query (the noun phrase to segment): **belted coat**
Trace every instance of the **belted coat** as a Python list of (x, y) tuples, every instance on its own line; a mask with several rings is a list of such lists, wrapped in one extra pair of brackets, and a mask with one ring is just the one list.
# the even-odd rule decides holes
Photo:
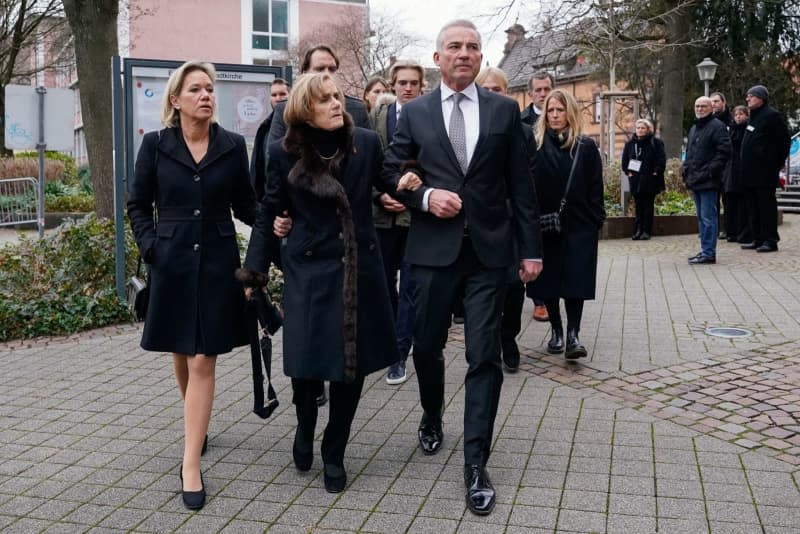
[(136, 160), (134, 177), (128, 197), (127, 209), (133, 232), (143, 260), (151, 266), (149, 303), (141, 345), (146, 350), (194, 354), (201, 348), (207, 354), (221, 354), (248, 343), (243, 286), (234, 277), (240, 258), (231, 211), (241, 221), (251, 225), (255, 218), (255, 197), (249, 181), (248, 158), (244, 138), (213, 123), (207, 153), (198, 164), (194, 161), (178, 127), (148, 133), (144, 137)]
[(306, 125), (289, 127), (285, 140), (270, 144), (266, 194), (260, 205), (248, 248), (243, 278), (258, 286), (259, 273), (265, 273), (274, 250), (273, 220), (287, 209), (293, 225), (280, 250), (284, 275), (283, 361), (285, 374), (293, 378), (344, 381), (382, 369), (399, 360), (393, 319), (380, 250), (372, 217), (372, 185), (379, 185), (382, 162), (381, 142), (374, 131), (353, 127), (349, 115), (345, 114), (346, 126), (337, 131), (337, 153), (331, 160), (324, 160), (312, 143), (313, 128)]

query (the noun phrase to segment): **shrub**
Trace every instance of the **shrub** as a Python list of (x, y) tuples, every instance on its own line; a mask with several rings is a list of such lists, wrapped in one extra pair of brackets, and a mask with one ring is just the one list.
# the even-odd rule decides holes
[[(117, 297), (115, 286), (114, 222), (107, 220), (100, 220), (91, 214), (78, 221), (66, 221), (51, 235), (43, 239), (21, 238), (20, 242), (0, 249), (0, 341), (46, 335), (60, 335), (128, 320), (130, 316), (124, 302)], [(130, 230), (126, 230), (126, 245), (129, 250), (135, 250)], [(136, 254), (128, 254), (128, 273), (135, 267)]]
[(52, 212), (81, 213), (88, 213), (94, 211), (94, 196), (83, 194), (72, 194), (59, 196), (45, 194), (45, 212)]
[(79, 185), (83, 193), (89, 194), (93, 194), (93, 184), (91, 180), (91, 171), (89, 165), (83, 165), (78, 168), (78, 179)]
[[(38, 160), (34, 158), (0, 158), (0, 179), (27, 177), (38, 178)], [(45, 160), (45, 174), (46, 182), (50, 182), (59, 180), (63, 174), (65, 169), (64, 163), (57, 161)]]
[[(70, 155), (55, 151), (45, 151), (46, 167), (48, 161), (63, 163), (63, 170), (60, 176), (56, 178), (69, 184), (76, 184), (78, 181), (78, 169), (75, 163), (75, 159)], [(32, 159), (38, 163), (38, 152), (34, 151), (15, 153), (15, 158), (28, 158)]]

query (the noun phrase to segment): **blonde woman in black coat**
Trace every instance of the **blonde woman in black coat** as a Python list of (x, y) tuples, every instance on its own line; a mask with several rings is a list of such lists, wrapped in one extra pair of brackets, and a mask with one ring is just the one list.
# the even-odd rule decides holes
[[(529, 295), (541, 297), (547, 307), (552, 332), (547, 347), (548, 352), (555, 354), (565, 353), (567, 359), (574, 360), (587, 355), (586, 349), (578, 339), (584, 302), (595, 298), (598, 243), (598, 232), (605, 218), (603, 195), (602, 163), (596, 144), (589, 138), (582, 136), (583, 117), (573, 96), (561, 90), (554, 90), (545, 100), (543, 120), (537, 122), (534, 134), (537, 147), (533, 175), (541, 214), (557, 212), (563, 197), (574, 158), (579, 158), (570, 187), (566, 194), (566, 205), (561, 217), (561, 232), (556, 234), (543, 232), (544, 267), (540, 276), (526, 287)], [(566, 349), (560, 311), (560, 299), (564, 299), (567, 318)]]
[(286, 138), (269, 146), (268, 187), (257, 216), (240, 279), (250, 286), (264, 285), (276, 235), (275, 217), (287, 211), (292, 226), (280, 254), (285, 277), (284, 295), (283, 354), (284, 372), (291, 378), (297, 421), (293, 450), (294, 464), (299, 471), (309, 471), (313, 462), (313, 446), (318, 410), (316, 399), (326, 381), (330, 381), (330, 414), (321, 445), (325, 489), (333, 494), (342, 491), (347, 483), (344, 454), (366, 374), (382, 369), (399, 360), (388, 290), (372, 215), (372, 185), (386, 191), (380, 181), (382, 162), (381, 140), (374, 131), (354, 127), (350, 115), (344, 111), (344, 97), (330, 74), (306, 74), (297, 81), (287, 104), (284, 117), (288, 126)]
[(635, 134), (625, 145), (622, 155), (622, 169), (628, 177), (631, 192), (634, 198), (636, 213), (633, 240), (650, 240), (652, 233), (655, 197), (665, 189), (664, 175), (666, 163), (665, 148), (663, 142), (654, 136), (654, 128), (652, 122), (646, 119), (638, 119), (635, 123)]
[(215, 72), (210, 63), (188, 62), (173, 72), (168, 81), (162, 107), (163, 131), (145, 134), (135, 165), (135, 173), (127, 203), (128, 214), (141, 256), (151, 266), (150, 297), (141, 345), (146, 351), (171, 352), (179, 390), (184, 402), (185, 443), (181, 471), (183, 505), (192, 510), (201, 508), (205, 501), (205, 490), (200, 471), (200, 457), (205, 448), (214, 393), (216, 356), (248, 343), (244, 317), (245, 302), (241, 284), (234, 279), (234, 272), (240, 265), (236, 234), (230, 211), (243, 222), (251, 225), (255, 217), (255, 197), (249, 182), (248, 156), (244, 139), (239, 135), (225, 130), (216, 123)]

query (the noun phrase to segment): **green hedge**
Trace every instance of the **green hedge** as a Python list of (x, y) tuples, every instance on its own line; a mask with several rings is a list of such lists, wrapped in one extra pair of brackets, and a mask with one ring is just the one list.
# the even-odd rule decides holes
[[(44, 239), (22, 237), (19, 243), (0, 248), (0, 341), (46, 335), (62, 335), (130, 320), (130, 315), (123, 301), (118, 298), (115, 288), (115, 238), (113, 221), (100, 220), (91, 214), (78, 221), (67, 221)], [(128, 250), (136, 250), (128, 228), (126, 238)], [(131, 253), (128, 258), (128, 272), (132, 271), (136, 257)]]

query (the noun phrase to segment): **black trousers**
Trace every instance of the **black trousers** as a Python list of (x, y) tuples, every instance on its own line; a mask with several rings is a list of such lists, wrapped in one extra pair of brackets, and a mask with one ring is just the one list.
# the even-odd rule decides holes
[(725, 208), (724, 217), (724, 227), (729, 237), (735, 238), (740, 241), (753, 241), (749, 234), (749, 230), (747, 218), (747, 213), (745, 197), (741, 192), (735, 192), (731, 191), (724, 193), (724, 204)]
[(775, 188), (770, 187), (766, 188), (746, 188), (745, 191), (750, 232), (755, 242), (761, 244), (765, 243), (776, 244), (780, 239), (777, 228), (777, 202)]
[(378, 239), (380, 245), (387, 284), (389, 288), (390, 299), (393, 311), (396, 317), (398, 304), (397, 275), (404, 256), (408, 232), (408, 228), (404, 227), (394, 226), (391, 228), (376, 228)]
[(634, 195), (635, 205), (635, 232), (646, 233), (652, 235), (654, 215), (654, 208), (655, 194), (651, 193), (639, 193)]
[[(567, 318), (567, 330), (574, 330), (579, 333), (582, 316), (582, 313), (585, 301), (581, 299), (564, 299)], [(550, 322), (552, 327), (556, 328), (563, 329), (560, 311), (559, 299), (545, 299), (545, 304), (547, 308)]]
[[(321, 454), (324, 463), (342, 467), (346, 445), (349, 439), (352, 424), (364, 383), (364, 376), (358, 376), (352, 383), (336, 382), (330, 382), (329, 397), (329, 420), (324, 432), (321, 447)], [(314, 438), (318, 409), (316, 398), (321, 394), (324, 383), (318, 380), (292, 378), (293, 401), (295, 405), (298, 425), (297, 432), (301, 434), (303, 441), (307, 443), (312, 443)]]
[(525, 292), (525, 287), (520, 280), (506, 283), (505, 296), (501, 326), (501, 344), (504, 346), (514, 340), (521, 330), (521, 315), (524, 302)]
[(447, 340), (450, 316), (460, 283), (464, 288), (465, 334), (466, 356), (468, 367), (465, 379), (464, 438), (465, 464), (485, 465), (489, 458), (494, 426), (503, 378), (500, 354), (500, 325), (508, 267), (490, 269), (481, 264), (476, 255), (469, 237), (465, 237), (458, 258), (452, 265), (445, 267), (412, 266), (415, 289), (416, 318), (414, 334), (415, 346), (413, 356), (419, 384), (421, 405), (424, 411), (422, 422), (440, 420), (444, 407), (444, 364), (443, 349)]

